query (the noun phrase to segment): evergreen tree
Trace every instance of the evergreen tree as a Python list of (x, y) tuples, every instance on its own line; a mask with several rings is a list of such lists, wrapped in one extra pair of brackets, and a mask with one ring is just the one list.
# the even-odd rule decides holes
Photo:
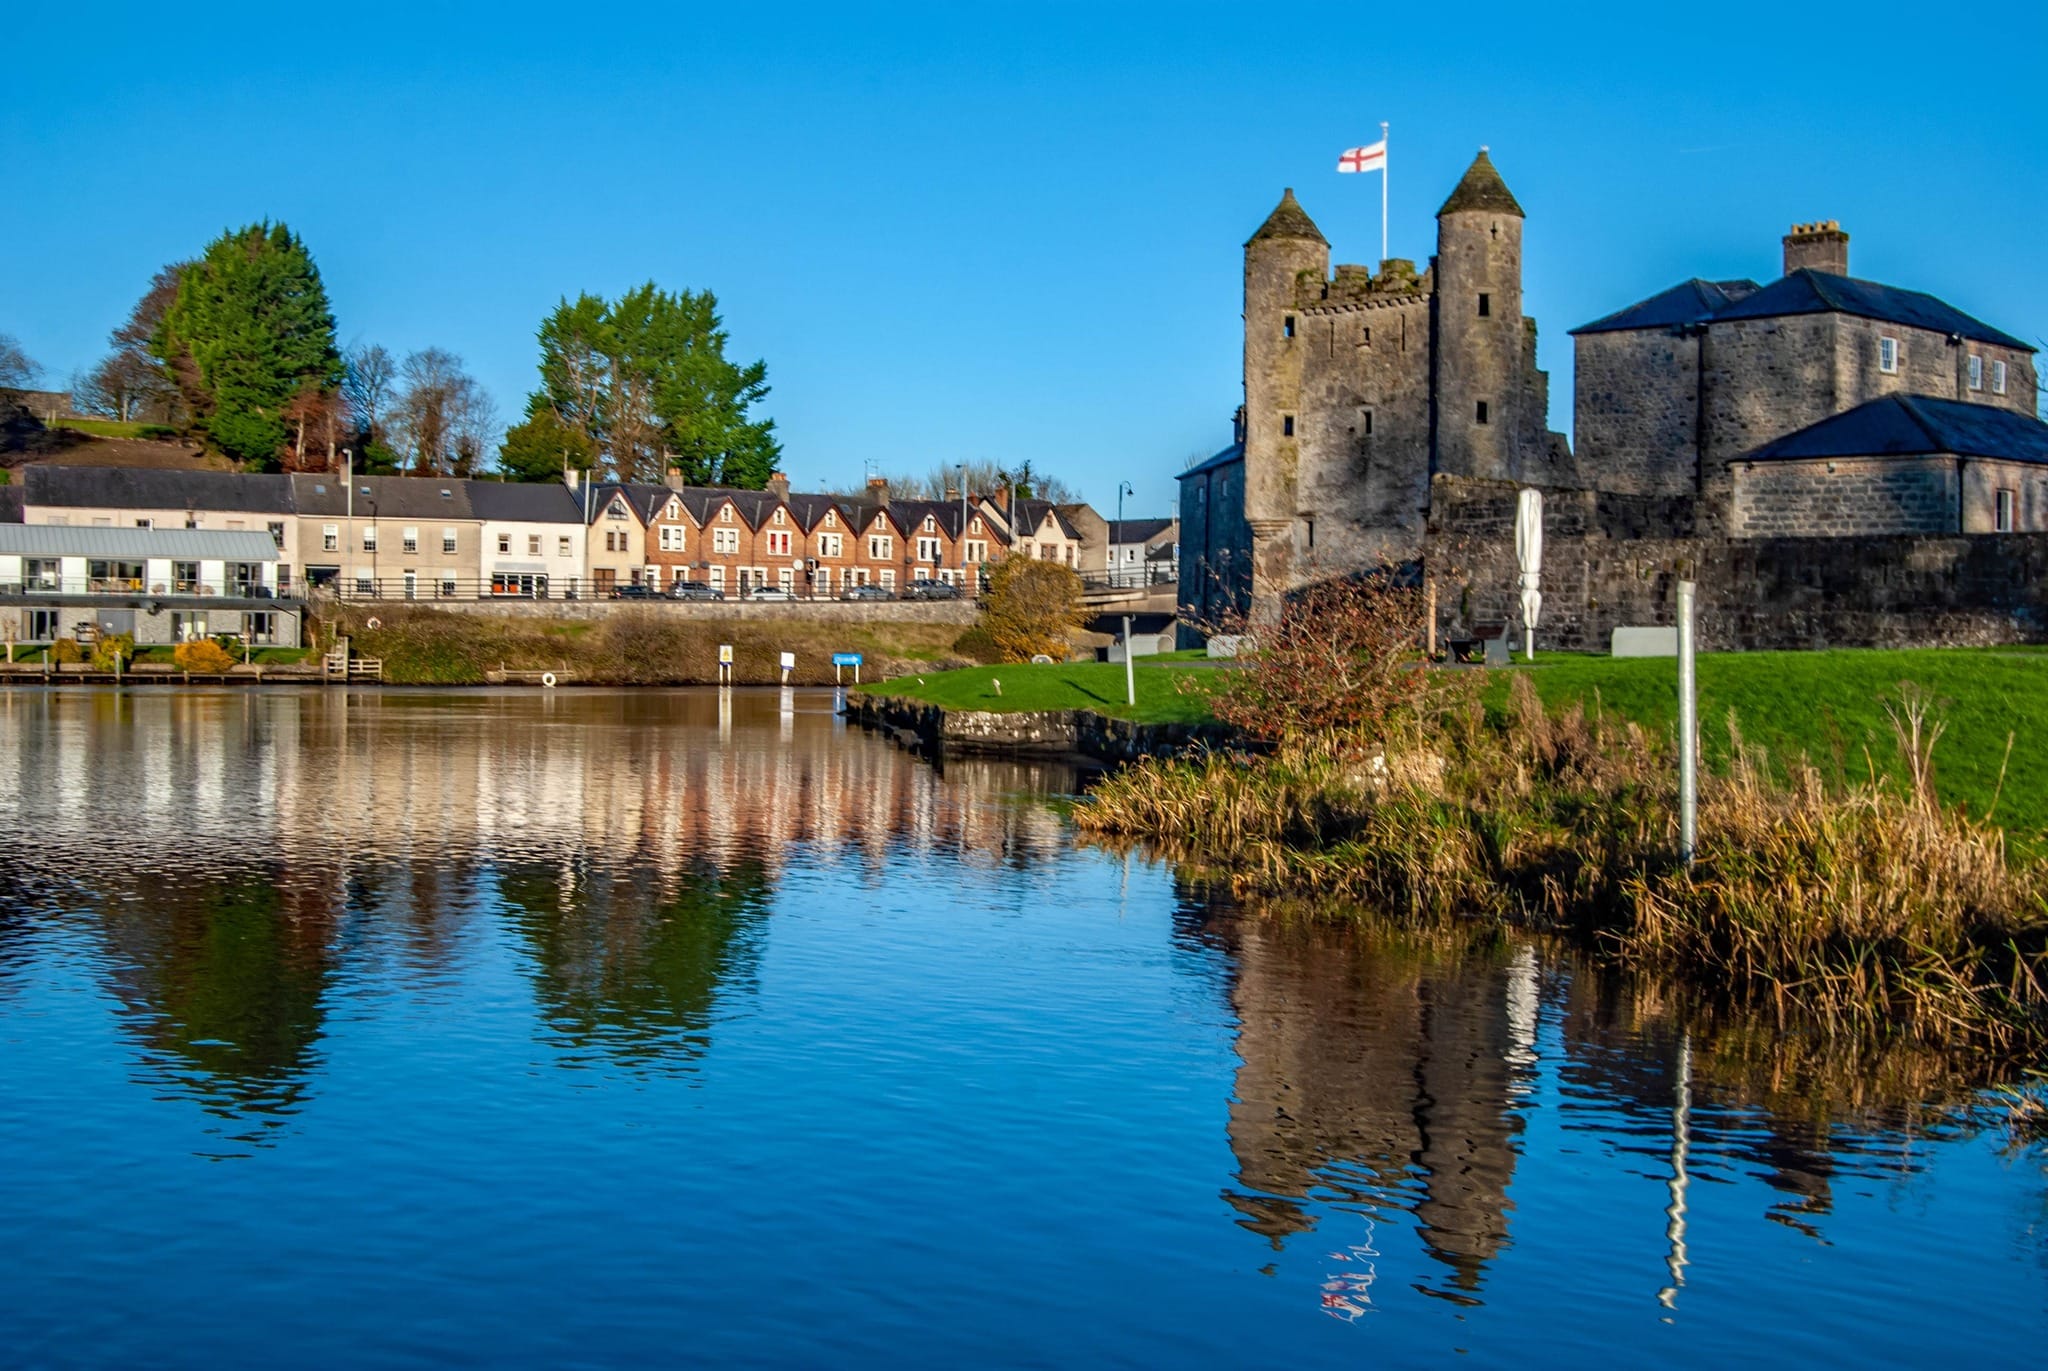
[(265, 223), (227, 232), (179, 274), (176, 293), (150, 341), (152, 353), (176, 383), (197, 425), (217, 449), (247, 464), (274, 468), (294, 431), (287, 413), (338, 391), (344, 370), (334, 335), (334, 322), (318, 272), (303, 243), (283, 225)]
[(769, 393), (763, 361), (741, 366), (725, 357), (726, 335), (711, 292), (663, 292), (650, 282), (610, 302), (588, 294), (562, 301), (539, 328), (541, 385), (528, 400), (528, 421), (508, 433), (500, 461), (507, 473), (527, 480), (559, 474), (563, 462), (594, 465), (622, 480), (659, 479), (669, 467), (679, 467), (691, 483), (763, 488), (781, 453), (771, 420), (753, 420), (748, 411)]

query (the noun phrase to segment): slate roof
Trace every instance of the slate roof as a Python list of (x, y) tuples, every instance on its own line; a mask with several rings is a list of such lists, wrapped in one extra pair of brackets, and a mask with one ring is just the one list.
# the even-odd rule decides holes
[(184, 509), (218, 512), (287, 513), (294, 509), (290, 476), (149, 468), (121, 468), (74, 466), (33, 466), (22, 469), (26, 504), (59, 508)]
[(583, 522), (581, 496), (562, 483), (553, 481), (528, 483), (473, 480), (467, 483), (470, 508), (474, 511), (473, 517), (486, 521), (579, 524)]
[(1487, 149), (1482, 147), (1460, 181), (1438, 212), (1439, 216), (1456, 212), (1475, 211), (1511, 214), (1517, 217), (1525, 217), (1523, 210), (1492, 163)]
[[(347, 481), (338, 473), (301, 473), (278, 479), (289, 480), (295, 513), (307, 516), (342, 516), (350, 510), (350, 486), (354, 488), (353, 510), (356, 517), (373, 517), (380, 521), (413, 518), (471, 520), (481, 517), (473, 513), (469, 493), (476, 483), (454, 478), (355, 475)], [(243, 480), (270, 479), (244, 476)], [(199, 507), (213, 509), (209, 503)]]
[(1108, 542), (1114, 544), (1145, 543), (1172, 528), (1177, 521), (1170, 518), (1108, 520)]
[(1703, 321), (1717, 312), (1754, 294), (1760, 289), (1759, 283), (1746, 279), (1715, 282), (1695, 278), (1679, 284), (1619, 311), (1572, 330), (1571, 335), (1630, 330), (1675, 328)]
[(1051, 515), (1062, 532), (1067, 537), (1079, 540), (1081, 536), (1057, 505), (1034, 498), (1014, 501), (1010, 521), (1014, 536), (1019, 537), (1035, 533), (1042, 526), (1047, 514)]
[(1280, 202), (1251, 237), (1250, 242), (1285, 239), (1306, 240), (1327, 245), (1327, 240), (1296, 200), (1292, 188), (1286, 188)]
[(145, 560), (152, 558), (199, 561), (276, 562), (279, 556), (277, 545), (267, 532), (240, 530), (147, 529), (132, 527), (85, 527), (70, 525), (0, 524), (0, 555), (43, 557), (75, 556)]
[(615, 497), (623, 495), (629, 509), (637, 520), (644, 525), (653, 522), (670, 497), (679, 493), (662, 484), (605, 482), (598, 486), (590, 508), (589, 519), (593, 524), (604, 515)]
[(1776, 440), (1736, 460), (1759, 461), (1872, 456), (1910, 456), (1940, 454), (2019, 461), (2048, 465), (2048, 425), (2029, 415), (1989, 405), (1919, 396), (1894, 395), (1868, 402)]
[(2031, 345), (1973, 318), (1932, 295), (1803, 268), (1713, 314), (1714, 321), (1837, 312), (1961, 337), (2032, 352)]
[(1235, 443), (1212, 456), (1182, 472), (1176, 479), (1183, 480), (1219, 469), (1225, 466), (1244, 462), (1244, 448), (1242, 443)]
[(828, 512), (838, 515), (839, 521), (852, 528), (854, 516), (849, 503), (831, 495), (819, 494), (792, 493), (784, 500), (796, 522), (807, 532), (815, 530)]

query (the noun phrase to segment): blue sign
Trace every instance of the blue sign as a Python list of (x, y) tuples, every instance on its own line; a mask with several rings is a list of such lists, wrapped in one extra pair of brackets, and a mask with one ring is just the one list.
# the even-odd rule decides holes
[(832, 664), (836, 667), (860, 667), (863, 661), (861, 653), (834, 653), (832, 657)]

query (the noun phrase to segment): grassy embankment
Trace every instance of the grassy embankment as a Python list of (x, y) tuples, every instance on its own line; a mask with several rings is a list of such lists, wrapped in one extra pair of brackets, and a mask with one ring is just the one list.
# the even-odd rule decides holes
[[(1892, 687), (1892, 714), (1863, 686), (1900, 680), (1900, 667), (1954, 689), (1947, 717), (1978, 711), (1978, 762), (2004, 754), (2006, 710), (2020, 727), (2044, 716), (2044, 684), (1998, 672), (2001, 661), (2038, 670), (2046, 661), (1963, 654), (1831, 654), (1801, 663), (1775, 657), (1717, 669), (1718, 689), (1751, 702), (1752, 715), (1719, 725), (1720, 768), (1702, 782), (1697, 864), (1678, 862), (1673, 750), (1651, 675), (1671, 663), (1569, 663), (1460, 682), (1448, 677), (1436, 706), (1383, 731), (1369, 755), (1338, 755), (1312, 738), (1285, 737), (1272, 755), (1139, 764), (1108, 779), (1075, 814), (1085, 831), (1161, 842), (1171, 854), (1250, 893), (1310, 896), (1409, 918), (1469, 917), (1562, 931), (1618, 963), (1674, 975), (1713, 994), (1814, 1016), (1830, 1033), (1968, 1049), (1987, 1061), (2038, 1058), (2048, 1049), (2048, 863), (2009, 855), (2005, 831), (1937, 800), (1930, 760), (1941, 756), (1925, 694)], [(1852, 736), (1868, 707), (1892, 737), (1888, 749)], [(2012, 794), (2041, 781), (2010, 774), (1999, 815)], [(1772, 733), (1798, 751), (1774, 753), (1754, 739)]]
[(958, 711), (1035, 712), (1081, 709), (1142, 722), (1198, 723), (1211, 721), (1206, 689), (1217, 679), (1213, 667), (1190, 665), (1203, 655), (1197, 652), (1138, 659), (1136, 666), (1136, 708), (1127, 704), (1125, 667), (1120, 663), (1021, 664), (974, 667), (898, 678), (862, 686), (867, 693), (906, 698)]
[(859, 652), (865, 657), (864, 674), (893, 673), (962, 663), (951, 651), (963, 628), (948, 624), (714, 620), (687, 618), (661, 605), (621, 610), (599, 621), (489, 616), (393, 606), (369, 611), (352, 608), (317, 629), (324, 647), (337, 630), (349, 633), (357, 655), (381, 659), (386, 683), (454, 685), (483, 683), (494, 670), (551, 671), (573, 684), (673, 685), (714, 683), (717, 679), (717, 649), (722, 643), (734, 646), (736, 681), (741, 684), (779, 683), (779, 653), (796, 653), (795, 684), (832, 684), (832, 652)]

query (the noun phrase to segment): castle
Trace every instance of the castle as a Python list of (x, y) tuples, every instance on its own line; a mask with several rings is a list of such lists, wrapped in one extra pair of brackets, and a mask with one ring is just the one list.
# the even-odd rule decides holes
[[(1233, 445), (1182, 474), (1182, 638), (1196, 642), (1200, 625), (1274, 613), (1287, 592), (1309, 581), (1384, 564), (1421, 564), (1486, 579), (1502, 529), (1516, 487), (1546, 491), (1554, 568), (1575, 554), (1591, 561), (1557, 609), (1589, 646), (1626, 608), (1658, 620), (1660, 607), (1616, 583), (1617, 558), (1641, 581), (1645, 556), (1692, 569), (1746, 546), (1743, 568), (1784, 566), (1805, 582), (1829, 581), (1824, 563), (1862, 557), (1846, 540), (2048, 532), (2048, 427), (2036, 418), (2034, 349), (1934, 297), (1848, 276), (1848, 235), (1834, 222), (1795, 225), (1783, 240), (1783, 275), (1774, 282), (1689, 280), (1575, 330), (1575, 448), (1548, 427), (1548, 376), (1536, 366), (1536, 322), (1522, 313), (1522, 207), (1482, 148), (1438, 212), (1437, 253), (1421, 273), (1407, 260), (1331, 268), (1329, 244), (1289, 190), (1244, 247), (1244, 400)], [(1486, 613), (1493, 586), (1462, 585), (1457, 614)], [(2000, 603), (1973, 607), (1991, 615), (2020, 611), (2021, 634), (2041, 627), (2035, 608)], [(1920, 568), (1928, 558), (1900, 545), (1887, 551)], [(1819, 553), (1787, 542), (1845, 540)], [(1913, 629), (1872, 631), (1859, 636), (1895, 640)]]

